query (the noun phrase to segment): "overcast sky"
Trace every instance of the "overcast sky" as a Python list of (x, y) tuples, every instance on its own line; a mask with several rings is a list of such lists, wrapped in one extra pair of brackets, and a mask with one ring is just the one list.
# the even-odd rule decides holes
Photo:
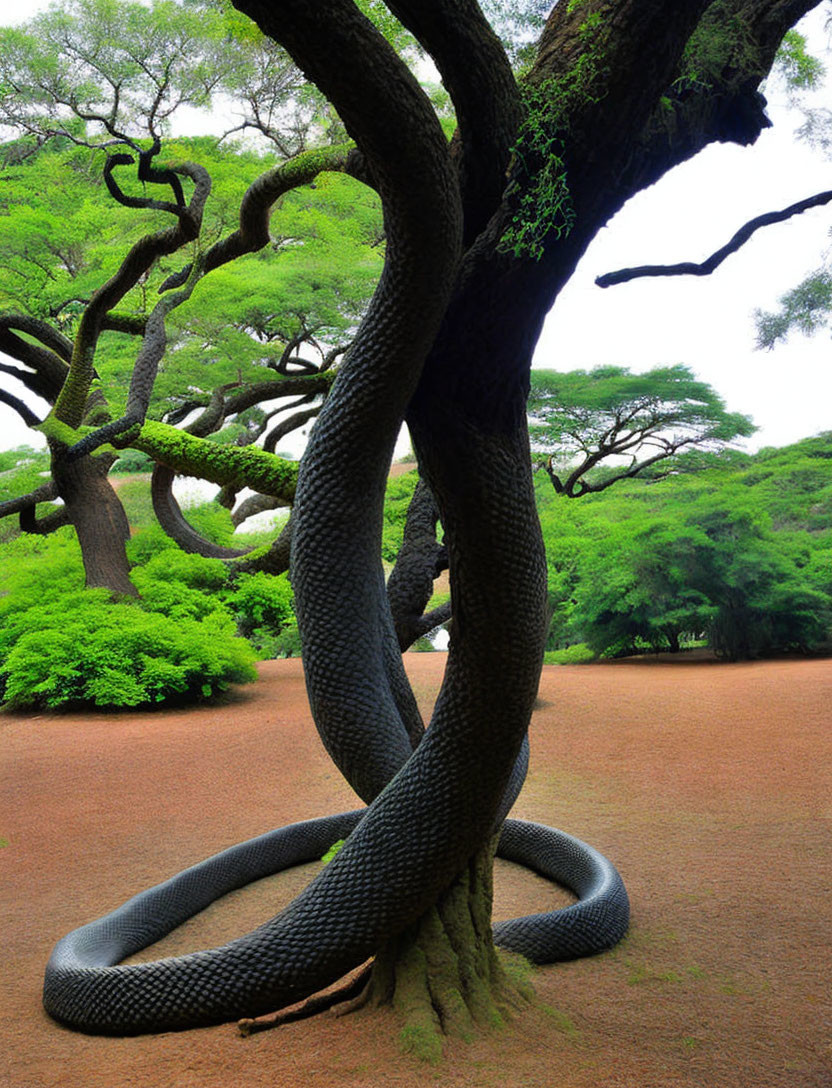
[[(730, 409), (750, 414), (760, 429), (748, 446), (782, 445), (832, 427), (832, 344), (824, 333), (810, 340), (797, 336), (770, 352), (754, 351), (753, 307), (774, 308), (779, 296), (819, 264), (828, 244), (832, 212), (828, 207), (811, 211), (790, 222), (765, 229), (709, 277), (640, 280), (604, 290), (593, 286), (596, 275), (627, 265), (702, 260), (721, 245), (750, 217), (788, 205), (832, 185), (830, 162), (792, 137), (801, 116), (785, 107), (784, 95), (769, 87), (770, 116), (774, 123), (750, 149), (727, 145), (712, 146), (633, 199), (597, 237), (546, 322), (533, 365), (561, 370), (614, 363), (640, 370), (664, 363), (686, 363), (721, 393)], [(37, 439), (12, 412), (0, 404), (0, 449)], [(24, 20), (46, 5), (35, 0), (5, 0), (0, 18), (6, 25)], [(816, 49), (827, 45), (820, 13), (814, 12), (804, 24)]]

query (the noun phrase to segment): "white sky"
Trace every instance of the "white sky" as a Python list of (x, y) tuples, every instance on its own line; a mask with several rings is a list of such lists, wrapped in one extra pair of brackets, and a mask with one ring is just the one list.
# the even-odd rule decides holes
[[(832, 427), (832, 346), (823, 332), (810, 341), (798, 336), (769, 352), (754, 351), (753, 307), (774, 308), (779, 296), (820, 263), (832, 219), (830, 207), (813, 210), (789, 222), (764, 229), (708, 278), (644, 279), (604, 290), (594, 286), (594, 276), (627, 265), (702, 260), (726, 242), (747, 219), (763, 212), (778, 209), (832, 185), (830, 162), (792, 138), (801, 115), (788, 111), (774, 88), (769, 88), (769, 115), (775, 123), (751, 149), (727, 145), (712, 146), (633, 199), (595, 240), (546, 322), (534, 365), (564, 370), (613, 363), (639, 370), (666, 363), (685, 363), (720, 392), (730, 409), (750, 414), (760, 429), (748, 447), (785, 444)], [(13, 412), (0, 405), (0, 448), (39, 443)], [(24, 20), (47, 5), (37, 0), (5, 0), (0, 20), (6, 25)], [(801, 28), (810, 34), (815, 50), (825, 45), (821, 13), (813, 12)]]

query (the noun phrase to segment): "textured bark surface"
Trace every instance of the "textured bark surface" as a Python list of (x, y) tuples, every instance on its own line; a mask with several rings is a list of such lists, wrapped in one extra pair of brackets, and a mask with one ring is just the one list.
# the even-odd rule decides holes
[[(394, 995), (420, 972), (439, 1022), (459, 1014), (462, 970), (448, 968), (444, 952), (461, 917), (442, 897), (484, 847), (527, 729), (537, 687), (545, 626), (545, 563), (531, 484), (525, 406), (530, 358), (544, 317), (592, 238), (629, 196), (696, 149), (695, 139), (648, 146), (657, 107), (684, 70), (686, 49), (696, 33), (720, 31), (735, 9), (723, 0), (601, 0), (555, 5), (544, 36), (525, 108), (543, 136), (543, 150), (509, 154), (520, 103), (495, 39), (469, 2), (391, 5), (434, 52), (461, 116), (460, 134), (451, 153), (428, 101), (410, 74), (350, 0), (237, 1), (283, 46), (337, 108), (383, 200), (387, 241), (385, 267), (378, 288), (319, 418), (299, 475), (293, 523), (293, 575), (311, 707), (323, 742), (347, 780), (372, 807), (332, 863), (288, 910), (233, 947), (184, 964), (159, 1019), (155, 980), (180, 969), (171, 964), (104, 976), (91, 1018), (71, 1021), (110, 1029), (108, 1002), (127, 1009), (123, 1024), (181, 1026), (298, 999), (383, 948)], [(403, 414), (444, 525), (455, 616), (445, 680), (425, 736), (399, 655), (378, 556), (385, 478)], [(727, 126), (726, 113), (705, 109), (700, 146), (714, 138), (752, 139), (764, 122), (759, 109)], [(549, 231), (545, 187), (551, 187), (558, 147), (568, 182), (571, 231)], [(786, 5), (759, 1), (741, 13), (756, 61)], [(537, 254), (504, 244), (521, 212), (540, 230)], [(717, 83), (736, 61), (732, 47), (723, 66), (709, 73)], [(387, 954), (391, 941), (414, 924), (417, 932)], [(477, 96), (487, 100), (488, 110), (470, 108)], [(476, 944), (476, 925), (459, 947)], [(481, 903), (479, 883), (469, 903)], [(756, 75), (749, 70), (752, 106)]]
[(67, 515), (78, 536), (88, 587), (104, 587), (117, 594), (139, 596), (129, 577), (129, 567), (125, 547), (130, 534), (129, 526), (123, 506), (107, 477), (112, 457), (87, 457), (68, 463), (59, 456), (53, 456), (52, 474), (60, 496), (65, 503)]
[(366, 992), (358, 1003), (392, 1007), (401, 1019), (400, 1040), (403, 1051), (427, 1062), (440, 1060), (444, 1035), (471, 1041), (477, 1031), (498, 1029), (533, 999), (533, 989), (521, 962), (497, 952), (492, 940), (491, 927), (495, 838), (472, 858), (466, 867), (425, 915), (378, 951)]

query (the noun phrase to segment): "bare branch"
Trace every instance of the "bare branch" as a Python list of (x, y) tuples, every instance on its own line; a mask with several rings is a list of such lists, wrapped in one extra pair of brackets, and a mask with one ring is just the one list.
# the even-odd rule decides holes
[(737, 251), (761, 228), (784, 221), (811, 208), (822, 206), (832, 201), (832, 190), (822, 192), (793, 204), (782, 210), (763, 214), (749, 221), (740, 228), (726, 244), (701, 263), (686, 262), (670, 265), (647, 265), (621, 269), (597, 277), (595, 283), (600, 287), (605, 288), (638, 278), (679, 276), (683, 275), (704, 276), (711, 274), (728, 256)]
[(4, 403), (16, 411), (28, 427), (37, 427), (41, 421), (37, 415), (21, 400), (5, 390), (0, 389), (0, 402)]
[(28, 507), (34, 507), (39, 503), (52, 501), (58, 497), (58, 489), (56, 484), (51, 480), (37, 489), (22, 496), (0, 503), (0, 518), (20, 512)]

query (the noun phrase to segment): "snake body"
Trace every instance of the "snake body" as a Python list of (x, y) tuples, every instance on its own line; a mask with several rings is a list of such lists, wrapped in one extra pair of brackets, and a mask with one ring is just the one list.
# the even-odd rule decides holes
[[(266, 33), (281, 43), (333, 104), (362, 153), (385, 208), (386, 262), (375, 293), (314, 429), (298, 473), (291, 564), (309, 702), (322, 741), (338, 767), (368, 807), (363, 814), (294, 826), (234, 849), (160, 886), (59, 942), (46, 971), (44, 1002), (52, 1016), (88, 1032), (121, 1033), (169, 1030), (259, 1015), (295, 1002), (339, 979), (424, 916), (484, 846), (512, 794), (537, 688), (546, 628), (546, 561), (535, 507), (524, 409), (528, 364), (522, 328), (512, 358), (471, 357), (467, 308), (451, 306), (463, 279), (463, 202), (458, 171), (431, 104), (400, 59), (350, 0), (234, 0)], [(387, 599), (379, 549), (387, 473), (405, 412), (422, 471), (438, 504), (448, 551), (454, 624), (444, 681), (426, 732), (407, 680)], [(574, 887), (581, 901), (565, 911), (498, 927), (497, 939), (539, 961), (600, 950), (615, 942), (627, 927), (627, 898), (616, 872), (599, 854), (560, 832), (512, 825), (505, 835), (506, 851)], [(216, 949), (134, 966), (117, 962), (229, 888), (295, 860), (320, 857), (353, 820), (355, 825), (342, 849), (291, 905), (253, 932)], [(460, 2), (473, 19), (483, 19), (476, 4)], [(467, 277), (479, 299), (479, 279)]]
[[(367, 811), (363, 809), (288, 825), (234, 846), (133, 897), (116, 910), (66, 935), (55, 947), (46, 970), (44, 1005), (52, 1016), (76, 1028), (92, 1033), (127, 1034), (205, 1025), (245, 1015), (259, 1015), (274, 1008), (268, 997), (242, 999), (241, 986), (267, 991), (275, 959), (280, 955), (282, 927), (269, 923), (223, 947), (153, 962), (118, 966), (119, 962), (151, 945), (224, 894), (289, 867), (319, 859), (332, 843), (351, 834)], [(559, 830), (511, 818), (504, 822), (497, 855), (527, 866), (571, 889), (580, 899), (563, 909), (497, 923), (494, 928), (495, 943), (540, 964), (596, 953), (615, 944), (627, 929), (629, 908), (626, 892), (616, 869), (596, 850)]]

